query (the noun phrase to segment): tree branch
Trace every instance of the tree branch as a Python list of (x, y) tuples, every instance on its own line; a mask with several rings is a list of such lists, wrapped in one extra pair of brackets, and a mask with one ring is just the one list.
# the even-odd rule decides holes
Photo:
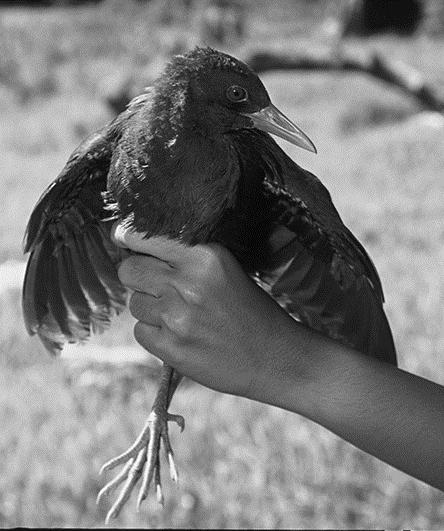
[(329, 55), (321, 56), (278, 53), (260, 50), (251, 52), (244, 60), (258, 73), (273, 70), (335, 71), (356, 72), (365, 74), (398, 88), (421, 103), (425, 108), (433, 111), (444, 112), (444, 100), (438, 96), (433, 88), (426, 82), (421, 74), (412, 68), (400, 62), (389, 61), (376, 53), (364, 58), (336, 57)]

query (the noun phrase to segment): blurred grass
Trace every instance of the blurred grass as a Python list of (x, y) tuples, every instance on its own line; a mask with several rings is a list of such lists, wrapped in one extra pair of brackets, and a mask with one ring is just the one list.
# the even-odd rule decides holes
[[(379, 83), (356, 76), (291, 73), (264, 74), (263, 79), (275, 103), (311, 135), (319, 150), (318, 158), (283, 145), (295, 160), (316, 173), (330, 190), (343, 219), (369, 250), (381, 275), (385, 289), (388, 312), (398, 348), (401, 367), (444, 384), (443, 354), (444, 348), (444, 246), (444, 118), (418, 111), (416, 103)], [(165, 479), (166, 509), (158, 509), (152, 498), (138, 515), (133, 499), (114, 524), (123, 527), (181, 527), (416, 528), (439, 529), (444, 527), (444, 494), (386, 466), (305, 419), (271, 407), (215, 393), (195, 385), (185, 385), (178, 392), (171, 409), (186, 416), (187, 428), (181, 436), (171, 429), (182, 481), (177, 490)], [(198, 9), (187, 15), (171, 8), (172, 4), (153, 1), (146, 7), (130, 2), (108, 2), (99, 7), (47, 10), (10, 9), (1, 11), (0, 105), (3, 127), (0, 131), (0, 185), (2, 216), (0, 220), (0, 261), (21, 258), (21, 242), (27, 218), (42, 189), (55, 177), (74, 148), (87, 133), (111, 118), (103, 102), (102, 92), (118, 78), (145, 76), (172, 53), (197, 42)], [(84, 365), (48, 360), (37, 340), (27, 338), (22, 322), (18, 289), (12, 288), (0, 293), (0, 420), (3, 432), (0, 441), (0, 526), (60, 526), (85, 527), (102, 526), (107, 504), (95, 507), (95, 496), (105, 480), (97, 476), (101, 463), (125, 449), (140, 431), (154, 396), (156, 365)], [(325, 2), (275, 4), (260, 2), (251, 5), (246, 42), (275, 46), (323, 46), (317, 31)], [(422, 35), (409, 41), (386, 37), (350, 45), (354, 48), (367, 46), (417, 67), (437, 86), (444, 80), (444, 40)], [(104, 348), (134, 349), (131, 319), (125, 314), (111, 331), (92, 342)]]

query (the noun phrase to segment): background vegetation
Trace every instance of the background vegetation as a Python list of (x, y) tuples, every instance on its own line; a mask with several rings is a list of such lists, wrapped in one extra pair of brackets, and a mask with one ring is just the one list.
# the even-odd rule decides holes
[[(125, 449), (138, 433), (153, 401), (158, 364), (135, 345), (130, 316), (121, 316), (112, 330), (86, 347), (70, 348), (61, 360), (49, 361), (37, 340), (26, 337), (20, 309), (20, 276), (23, 272), (21, 243), (26, 221), (38, 196), (63, 166), (70, 153), (85, 135), (112, 117), (104, 98), (123, 85), (145, 86), (168, 57), (202, 40), (202, 3), (154, 1), (143, 3), (110, 1), (85, 7), (35, 10), (11, 7), (0, 11), (0, 294), (0, 526), (102, 526), (107, 504), (96, 507), (94, 498), (106, 479), (97, 476), (101, 463)], [(343, 219), (369, 250), (382, 277), (401, 367), (444, 384), (444, 202), (444, 117), (419, 111), (416, 103), (386, 86), (356, 75), (290, 72), (276, 72), (261, 76), (275, 103), (307, 131), (319, 149), (318, 157), (284, 146), (295, 160), (318, 175), (330, 190)], [(133, 499), (114, 523), (121, 527), (167, 527), (444, 528), (444, 494), (413, 479), (367, 455), (313, 423), (284, 411), (217, 393), (189, 383), (179, 389), (171, 410), (184, 415), (188, 426), (181, 436), (173, 426), (171, 430), (182, 481), (177, 489), (165, 478), (166, 506), (162, 511), (152, 498), (137, 515)], [(257, 44), (275, 48), (322, 50), (329, 46), (328, 20), (336, 3), (320, 1), (272, 2), (246, 1), (245, 36), (220, 47), (241, 56), (245, 46)], [(388, 36), (347, 43), (350, 53), (366, 53), (369, 48), (418, 68), (433, 85), (444, 86), (444, 38), (436, 29), (436, 17), (429, 17), (430, 26), (408, 41)]]

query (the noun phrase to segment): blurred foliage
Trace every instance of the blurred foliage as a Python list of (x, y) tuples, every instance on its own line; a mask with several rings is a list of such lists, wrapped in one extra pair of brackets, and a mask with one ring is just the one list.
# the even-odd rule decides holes
[[(56, 94), (81, 93), (105, 96), (124, 86), (136, 84), (139, 91), (154, 78), (170, 54), (182, 52), (198, 43), (212, 44), (240, 54), (245, 46), (279, 44), (286, 47), (300, 48), (308, 37), (313, 37), (315, 47), (328, 46), (330, 31), (335, 31), (327, 23), (342, 14), (341, 3), (327, 0), (298, 1), (280, 0), (278, 10), (276, 4), (265, 0), (226, 1), (227, 7), (221, 7), (213, 0), (153, 0), (146, 2), (131, 0), (104, 0), (99, 6), (87, 5), (74, 9), (33, 9), (28, 13), (23, 9), (0, 9), (0, 88), (10, 90), (21, 104), (36, 98), (46, 98)], [(435, 0), (429, 0), (421, 35), (436, 29), (440, 20), (444, 26), (444, 6)], [(273, 26), (279, 28), (279, 35), (268, 30)], [(221, 36), (221, 24), (227, 33)]]
[[(416, 103), (383, 85), (356, 75), (277, 72), (262, 76), (274, 102), (308, 132), (319, 149), (318, 158), (284, 145), (294, 159), (318, 175), (330, 190), (343, 219), (367, 247), (381, 274), (402, 368), (444, 383), (443, 353), (444, 349), (444, 201), (444, 123), (441, 115), (420, 112)], [(152, 497), (138, 515), (132, 499), (115, 523), (119, 527), (427, 528), (444, 528), (444, 495), (370, 457), (313, 423), (275, 408), (220, 394), (190, 384), (180, 387), (171, 410), (184, 415), (188, 426), (182, 435), (171, 429), (181, 480), (177, 490), (165, 480), (166, 508), (160, 511)], [(27, 217), (44, 187), (56, 176), (77, 142), (112, 117), (103, 100), (110, 88), (131, 76), (135, 81), (155, 76), (168, 56), (202, 42), (202, 2), (129, 2), (109, 0), (97, 6), (50, 10), (0, 9), (0, 110), (3, 126), (0, 130), (0, 261), (22, 258), (21, 243)], [(101, 463), (125, 449), (139, 432), (153, 399), (158, 364), (89, 364), (49, 360), (38, 341), (27, 336), (22, 323), (19, 290), (13, 287), (0, 291), (0, 422), (2, 427), (0, 473), (0, 527), (102, 526), (107, 506), (95, 507), (95, 496), (105, 481), (98, 473)], [(247, 45), (319, 50), (331, 44), (323, 24), (335, 10), (328, 1), (246, 1), (248, 15), (242, 39), (234, 38), (222, 47), (238, 56)], [(355, 54), (370, 48), (416, 67), (436, 86), (444, 86), (444, 39), (425, 30), (409, 40), (386, 36), (347, 43)], [(92, 342), (97, 348), (130, 352), (134, 347), (131, 318), (125, 313), (107, 333)]]

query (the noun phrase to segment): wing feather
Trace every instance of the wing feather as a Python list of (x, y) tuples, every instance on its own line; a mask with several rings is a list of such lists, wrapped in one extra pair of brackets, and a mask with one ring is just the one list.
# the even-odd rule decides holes
[(47, 349), (53, 354), (59, 352), (65, 342), (76, 342), (85, 340), (92, 331), (105, 329), (112, 315), (119, 312), (126, 303), (125, 290), (118, 280), (116, 269), (119, 252), (112, 249), (113, 245), (109, 238), (110, 223), (101, 221), (106, 215), (102, 194), (106, 189), (106, 182), (111, 150), (111, 143), (105, 130), (83, 143), (70, 158), (65, 168), (54, 183), (50, 185), (37, 204), (29, 221), (25, 238), (25, 250), (30, 252), (23, 290), (23, 309), (26, 326), (30, 334), (38, 334)]
[(344, 224), (332, 202), (329, 192), (315, 176), (300, 167), (290, 159), (268, 134), (254, 130), (246, 130), (235, 135), (241, 167), (244, 173), (252, 173), (263, 180), (263, 192), (269, 200), (268, 206), (273, 213), (274, 227), (268, 239), (270, 253), (263, 266), (258, 268), (259, 276), (271, 286), (270, 293), (290, 312), (306, 325), (365, 353), (396, 365), (396, 352), (390, 327), (383, 309), (384, 298), (381, 283), (374, 264), (361, 244)]

